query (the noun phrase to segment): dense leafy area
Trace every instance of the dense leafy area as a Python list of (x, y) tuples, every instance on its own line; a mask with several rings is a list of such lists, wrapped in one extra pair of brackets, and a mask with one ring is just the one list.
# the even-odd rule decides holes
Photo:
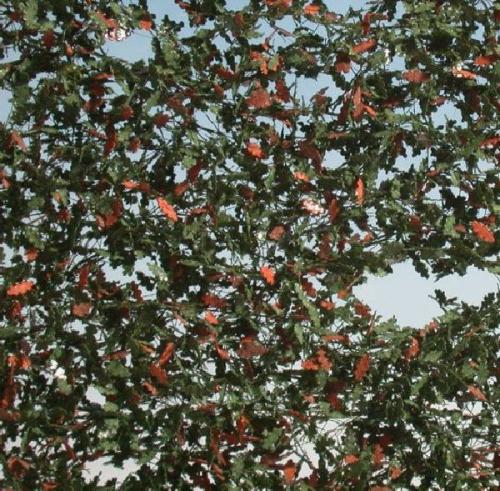
[[(443, 316), (418, 330), (380, 319), (352, 293), (371, 274), (388, 274), (395, 263), (410, 259), (421, 276), (464, 274), (469, 266), (498, 273), (498, 94), (499, 70), (496, 36), (500, 13), (499, 2), (463, 0), (419, 1), (378, 0), (366, 3), (366, 10), (335, 14), (330, 1), (250, 0), (234, 11), (221, 0), (175, 0), (162, 20), (149, 13), (147, 1), (0, 1), (0, 88), (11, 92), (9, 117), (0, 127), (2, 268), (0, 346), (0, 458), (4, 489), (97, 489), (98, 481), (85, 481), (87, 463), (104, 457), (119, 467), (130, 458), (138, 465), (121, 486), (125, 489), (407, 489), (420, 483), (422, 489), (493, 489), (500, 462), (498, 442), (498, 296), (490, 293), (478, 307), (459, 303), (436, 291)], [(109, 55), (106, 47), (136, 32), (151, 38), (151, 58), (135, 62)]]

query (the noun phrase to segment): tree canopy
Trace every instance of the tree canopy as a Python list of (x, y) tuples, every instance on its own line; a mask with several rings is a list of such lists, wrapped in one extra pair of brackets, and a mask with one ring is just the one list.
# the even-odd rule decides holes
[[(435, 292), (444, 315), (418, 330), (380, 318), (352, 292), (371, 275), (389, 274), (393, 265), (409, 259), (422, 277), (465, 274), (469, 265), (498, 274), (498, 111), (499, 53), (496, 39), (500, 2), (467, 0), (372, 0), (364, 9), (335, 13), (333, 2), (314, 0), (242, 0), (237, 9), (222, 0), (174, 0), (165, 18), (156, 18), (145, 1), (12, 0), (0, 2), (0, 88), (10, 93), (10, 114), (0, 126), (0, 223), (2, 282), (0, 289), (0, 474), (2, 489), (113, 489), (119, 485), (86, 478), (87, 463), (103, 458), (119, 467), (131, 458), (138, 465), (120, 486), (124, 489), (411, 489), (491, 489), (499, 484), (499, 294), (489, 293), (477, 307)], [(151, 55), (137, 62), (110, 55), (106, 48), (137, 32), (151, 39)]]

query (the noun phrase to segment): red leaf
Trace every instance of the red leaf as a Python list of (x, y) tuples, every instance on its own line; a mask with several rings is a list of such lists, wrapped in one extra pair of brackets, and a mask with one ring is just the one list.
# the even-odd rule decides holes
[(366, 352), (357, 362), (355, 367), (354, 374), (355, 380), (359, 381), (363, 379), (368, 372), (370, 367), (370, 355)]
[(355, 302), (354, 307), (355, 312), (356, 314), (361, 316), (362, 317), (370, 317), (370, 307), (367, 306), (360, 302)]
[(158, 127), (164, 127), (169, 120), (170, 119), (168, 115), (166, 114), (158, 114), (154, 116), (153, 120), (153, 124)]
[(78, 304), (74, 304), (71, 309), (72, 313), (74, 316), (82, 318), (88, 316), (90, 312), (91, 308), (91, 304), (89, 303), (80, 303)]
[(390, 469), (390, 479), (393, 480), (399, 478), (402, 473), (402, 471), (400, 468), (396, 467)]
[(226, 307), (227, 305), (227, 301), (215, 295), (206, 293), (204, 294), (203, 294), (201, 299), (203, 303), (207, 306), (210, 306), (215, 307), (220, 309)]
[(34, 286), (34, 284), (31, 280), (27, 280), (22, 282), (16, 283), (12, 285), (8, 288), (6, 292), (8, 296), (20, 296), (25, 294), (29, 292)]
[(427, 74), (418, 69), (413, 69), (403, 73), (402, 76), (405, 80), (410, 81), (408, 82), (419, 84), (424, 83), (430, 80), (430, 75)]
[(53, 31), (52, 30), (48, 30), (43, 34), (42, 38), (42, 42), (45, 47), (45, 48), (50, 49), (55, 45), (55, 36)]
[(283, 470), (285, 483), (288, 484), (292, 484), (295, 480), (296, 472), (297, 470), (296, 465), (292, 460), (288, 460), (284, 465)]
[(261, 147), (256, 143), (248, 143), (246, 146), (246, 151), (248, 155), (255, 158), (260, 159), (264, 158), (264, 153)]
[(107, 156), (116, 148), (117, 144), (117, 134), (114, 128), (109, 128), (106, 132), (106, 142), (104, 148), (104, 155)]
[(490, 54), (492, 55), (479, 55), (479, 56), (475, 58), (474, 63), (475, 65), (480, 66), (487, 66), (493, 64), (498, 58), (499, 57), (495, 54)]
[(276, 283), (276, 274), (274, 270), (269, 267), (263, 265), (260, 269), (260, 273), (263, 278), (268, 284), (272, 286)]
[(355, 183), (355, 195), (357, 204), (361, 206), (364, 202), (365, 194), (365, 186), (363, 181), (362, 178), (358, 177)]
[(371, 50), (372, 49), (377, 45), (377, 41), (374, 39), (369, 39), (359, 43), (352, 48), (352, 51), (357, 54), (361, 54)]
[(485, 401), (487, 400), (486, 397), (480, 389), (472, 385), (469, 385), (468, 388), (469, 393), (478, 400)]
[(418, 340), (414, 337), (410, 338), (412, 339), (410, 347), (406, 350), (405, 349), (404, 355), (405, 359), (409, 361), (410, 360), (416, 357), (420, 351), (420, 346)]
[(134, 115), (134, 111), (132, 107), (128, 105), (126, 105), (122, 107), (120, 113), (120, 117), (122, 120), (126, 120), (131, 119)]
[(157, 197), (156, 200), (159, 207), (165, 216), (170, 220), (175, 223), (178, 219), (177, 213), (176, 212), (172, 205), (169, 204), (167, 200), (161, 197)]
[(473, 233), (481, 240), (488, 243), (495, 243), (495, 237), (493, 233), (489, 227), (485, 224), (478, 221), (472, 221), (471, 225)]
[(256, 109), (261, 109), (269, 107), (272, 103), (271, 98), (267, 91), (263, 88), (258, 88), (254, 90), (246, 100), (248, 106), (258, 108)]

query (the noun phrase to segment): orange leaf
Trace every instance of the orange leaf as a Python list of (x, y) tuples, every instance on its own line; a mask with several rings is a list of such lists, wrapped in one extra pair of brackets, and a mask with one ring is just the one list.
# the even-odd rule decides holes
[(396, 467), (390, 469), (390, 479), (393, 480), (397, 479), (402, 474), (402, 470), (400, 468)]
[(412, 83), (421, 84), (419, 83), (424, 83), (430, 80), (430, 76), (427, 74), (418, 69), (413, 69), (403, 73), (402, 76), (404, 79)]
[(328, 213), (331, 224), (332, 222), (333, 224), (340, 214), (340, 207), (339, 203), (337, 199), (333, 198), (330, 202), (328, 208)]
[(405, 359), (409, 361), (417, 356), (420, 350), (420, 348), (418, 340), (414, 337), (410, 338), (412, 339), (410, 347), (406, 350), (405, 349), (404, 355)]
[(320, 6), (318, 5), (312, 4), (305, 5), (303, 10), (305, 15), (318, 15), (320, 11)]
[(291, 484), (294, 482), (296, 474), (296, 464), (292, 460), (288, 460), (284, 465), (283, 469), (284, 475), (284, 479), (286, 484)]
[(256, 109), (261, 109), (269, 107), (272, 103), (271, 98), (267, 91), (262, 88), (258, 88), (254, 90), (246, 100), (248, 106), (258, 108)]
[(139, 21), (139, 26), (140, 28), (148, 31), (151, 30), (152, 26), (152, 21), (149, 19), (143, 19)]
[(20, 296), (25, 294), (29, 292), (34, 287), (34, 283), (30, 280), (26, 280), (12, 285), (8, 288), (7, 292), (6, 292), (8, 296)]
[(258, 144), (254, 143), (248, 143), (246, 146), (246, 150), (247, 154), (253, 157), (258, 159), (262, 159), (264, 157), (264, 153), (262, 149)]
[(359, 381), (363, 379), (368, 372), (370, 367), (370, 355), (366, 352), (357, 362), (355, 368), (354, 374), (355, 380)]
[(91, 304), (89, 303), (80, 303), (78, 304), (74, 304), (71, 309), (72, 313), (74, 316), (82, 318), (88, 316), (90, 312), (91, 308)]
[(205, 321), (212, 325), (217, 325), (219, 322), (217, 318), (211, 311), (207, 311), (204, 317)]
[(344, 463), (348, 464), (348, 465), (357, 463), (359, 461), (359, 457), (355, 456), (357, 455), (350, 454), (348, 455), (346, 455), (343, 460), (344, 462)]
[(326, 311), (330, 311), (334, 309), (335, 307), (335, 303), (329, 300), (321, 300), (320, 303), (320, 307), (326, 310)]
[(38, 258), (39, 252), (37, 248), (32, 247), (32, 248), (27, 249), (25, 253), (25, 257), (26, 261), (30, 262), (34, 261)]
[(357, 204), (361, 206), (364, 202), (365, 192), (365, 186), (363, 180), (359, 177), (358, 177), (355, 183), (355, 192), (356, 200)]
[(296, 180), (300, 180), (306, 182), (310, 182), (310, 179), (308, 175), (303, 172), (299, 171), (297, 171), (293, 173), (293, 175)]
[(485, 224), (478, 221), (472, 221), (471, 225), (473, 233), (481, 240), (488, 243), (495, 243), (495, 237), (493, 233), (489, 227)]
[(275, 271), (271, 268), (266, 266), (262, 266), (260, 269), (260, 273), (262, 277), (268, 284), (272, 286), (276, 283), (276, 275)]
[(175, 344), (172, 342), (168, 342), (161, 355), (160, 356), (158, 363), (159, 366), (162, 367), (167, 364), (167, 363), (172, 356), (174, 352), (175, 348)]
[(178, 219), (177, 213), (176, 212), (172, 205), (169, 204), (167, 200), (161, 197), (157, 197), (156, 200), (159, 207), (165, 216), (170, 220), (175, 223)]
[(377, 45), (377, 41), (374, 39), (369, 39), (356, 44), (352, 49), (352, 51), (357, 54), (361, 54), (371, 50), (372, 49)]
[(221, 348), (219, 344), (215, 342), (215, 346), (217, 354), (222, 360), (226, 360), (226, 361), (230, 360), (230, 356), (228, 351)]
[(275, 225), (268, 234), (268, 238), (271, 240), (277, 241), (281, 239), (287, 231), (283, 225)]
[(474, 73), (470, 71), (455, 67), (453, 67), (451, 71), (453, 76), (457, 78), (462, 78), (467, 80), (474, 79), (478, 76)]
[(472, 385), (469, 385), (468, 388), (469, 393), (478, 400), (485, 401), (487, 400), (486, 397), (480, 389)]

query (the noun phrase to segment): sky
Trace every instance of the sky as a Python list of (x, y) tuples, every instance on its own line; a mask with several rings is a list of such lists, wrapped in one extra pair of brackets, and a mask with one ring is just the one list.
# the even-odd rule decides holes
[[(410, 261), (393, 266), (393, 273), (383, 277), (370, 277), (367, 283), (353, 289), (354, 294), (385, 319), (395, 317), (399, 324), (420, 328), (442, 313), (437, 303), (430, 298), (436, 288), (442, 290), (450, 297), (477, 305), (486, 293), (497, 290), (500, 285), (495, 275), (469, 267), (466, 276), (451, 275), (438, 281), (434, 278), (425, 279), (415, 272)], [(150, 52), (150, 34), (145, 31), (138, 31), (122, 42), (109, 42), (105, 48), (108, 54), (132, 61), (148, 57)], [(150, 0), (149, 4), (153, 13), (157, 14), (157, 21), (167, 14), (177, 21), (182, 19), (178, 14), (179, 10), (172, 1), (158, 0)], [(332, 1), (324, 2), (330, 9), (338, 13), (344, 13), (349, 7), (360, 8), (366, 5), (366, 1), (361, 0), (343, 1)], [(108, 466), (103, 468), (102, 463), (94, 463), (91, 467), (91, 474), (102, 471), (106, 479), (117, 475), (121, 478), (133, 469), (132, 465), (126, 466), (126, 470), (115, 470)], [(9, 93), (0, 90), (0, 122), (5, 122), (9, 111)], [(235, 9), (240, 8), (245, 4), (245, 0), (228, 0), (228, 6)]]

